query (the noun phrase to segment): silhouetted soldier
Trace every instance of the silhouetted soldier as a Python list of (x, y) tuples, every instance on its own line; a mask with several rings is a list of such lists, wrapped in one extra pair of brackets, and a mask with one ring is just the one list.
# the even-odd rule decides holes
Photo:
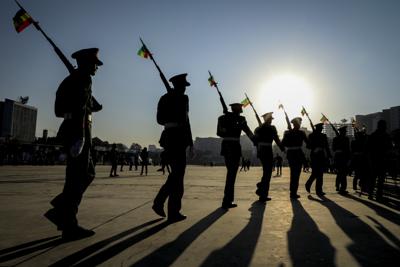
[(361, 191), (366, 191), (367, 190), (370, 173), (370, 167), (368, 163), (367, 148), (367, 136), (365, 131), (355, 130), (355, 139), (351, 141), (351, 167), (354, 171), (353, 190), (357, 190), (358, 183), (361, 187)]
[(223, 138), (221, 145), (221, 155), (224, 156), (227, 170), (226, 181), (224, 192), (224, 197), (222, 203), (222, 207), (226, 209), (237, 207), (237, 204), (233, 203), (234, 199), (234, 188), (236, 177), (240, 162), (240, 159), (242, 155), (241, 151), (240, 138), (241, 133), (243, 130), (252, 141), (253, 139), (253, 134), (247, 124), (245, 117), (240, 115), (243, 112), (241, 103), (234, 103), (230, 104), (231, 108), (231, 112), (227, 112), (218, 118), (217, 135)]
[(165, 151), (162, 151), (160, 154), (160, 160), (161, 168), (156, 171), (162, 171), (163, 174), (165, 174), (165, 169), (166, 167), (168, 172), (170, 175), (170, 170), (169, 166), (165, 153)]
[(334, 158), (335, 166), (337, 171), (336, 182), (336, 190), (341, 194), (348, 194), (347, 187), (347, 175), (349, 170), (348, 165), (349, 165), (350, 151), (350, 146), (349, 139), (346, 135), (347, 131), (347, 126), (343, 126), (338, 129), (339, 135), (333, 138), (332, 149), (334, 153)]
[(243, 157), (242, 156), (241, 163), (241, 167), (239, 171), (243, 171), (242, 170), (246, 171), (246, 159)]
[(372, 184), (370, 188), (369, 194), (369, 198), (372, 199), (375, 182), (377, 187), (376, 196), (376, 200), (381, 201), (383, 196), (383, 188), (387, 170), (387, 166), (388, 158), (389, 154), (393, 148), (393, 144), (390, 135), (386, 132), (387, 128), (386, 121), (384, 120), (379, 120), (377, 125), (377, 129), (371, 134), (368, 141), (368, 145), (369, 153), (373, 174)]
[(55, 112), (57, 117), (64, 117), (64, 120), (59, 129), (58, 136), (63, 142), (67, 155), (66, 177), (63, 192), (54, 198), (50, 203), (55, 207), (49, 210), (45, 215), (50, 221), (57, 225), (58, 229), (62, 231), (62, 237), (67, 240), (73, 240), (87, 237), (93, 235), (94, 231), (85, 229), (78, 225), (76, 216), (83, 194), (94, 178), (95, 173), (91, 155), (92, 138), (91, 137), (91, 114), (102, 109), (102, 106), (93, 98), (91, 89), (92, 81), (91, 76), (94, 76), (98, 66), (104, 64), (97, 58), (98, 48), (85, 49), (80, 50), (72, 54), (72, 58), (76, 59), (78, 68), (65, 78), (58, 88), (55, 103)]
[(285, 131), (284, 136), (282, 140), (282, 145), (286, 148), (287, 154), (287, 158), (289, 163), (290, 171), (290, 196), (292, 199), (296, 199), (300, 197), (297, 193), (302, 166), (305, 160), (305, 156), (302, 149), (303, 142), (308, 143), (308, 140), (305, 133), (299, 129), (303, 118), (297, 117), (291, 120), (291, 122), (293, 125), (293, 129)]
[(134, 161), (135, 171), (139, 170), (138, 169), (139, 161), (139, 156), (137, 151), (134, 156)]
[(144, 147), (140, 153), (141, 161), (141, 171), (140, 175), (143, 175), (143, 171), (145, 170), (145, 175), (147, 176), (148, 171), (149, 157), (147, 149), (147, 147)]
[(255, 129), (254, 134), (254, 138), (257, 145), (257, 156), (260, 160), (263, 168), (263, 174), (259, 183), (257, 183), (257, 188), (256, 193), (259, 197), (259, 200), (263, 202), (271, 200), (269, 196), (269, 190), (272, 171), (274, 159), (273, 157), (272, 144), (273, 140), (277, 144), (282, 151), (284, 151), (284, 147), (282, 145), (276, 130), (275, 126), (271, 125), (273, 119), (272, 112), (270, 112), (263, 115), (262, 116), (264, 123)]
[(310, 176), (305, 185), (306, 190), (310, 193), (310, 189), (314, 180), (316, 180), (316, 184), (315, 188), (317, 196), (321, 196), (325, 195), (322, 188), (323, 184), (323, 175), (325, 168), (326, 170), (328, 160), (331, 156), (327, 137), (322, 131), (323, 127), (323, 123), (319, 123), (315, 125), (315, 129), (308, 137), (309, 142), (308, 147), (311, 151), (310, 155), (312, 172)]
[(278, 153), (275, 158), (276, 172), (277, 170), (276, 176), (281, 176), (282, 174), (282, 165), (283, 159)]
[(164, 125), (164, 129), (159, 142), (164, 149), (167, 160), (171, 167), (171, 172), (168, 177), (166, 182), (161, 188), (154, 201), (153, 209), (159, 216), (166, 217), (163, 207), (166, 200), (168, 197), (168, 220), (173, 222), (186, 219), (186, 216), (180, 213), (181, 205), (181, 201), (184, 191), (184, 186), (183, 182), (186, 165), (186, 149), (189, 145), (192, 152), (193, 143), (189, 119), (189, 98), (185, 93), (186, 87), (190, 85), (186, 80), (187, 73), (173, 76), (169, 81), (173, 84), (174, 89), (163, 95), (159, 100), (157, 112), (157, 120), (159, 124)]
[(112, 144), (112, 147), (110, 153), (110, 160), (111, 164), (110, 177), (114, 177), (119, 176), (117, 173), (118, 157), (119, 159), (118, 152), (116, 150), (116, 144)]

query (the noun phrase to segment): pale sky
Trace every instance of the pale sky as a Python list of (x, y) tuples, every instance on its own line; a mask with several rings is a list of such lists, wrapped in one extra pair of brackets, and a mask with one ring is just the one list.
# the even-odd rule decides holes
[[(136, 55), (140, 45), (139, 37), (143, 38), (167, 77), (186, 72), (191, 85), (187, 91), (190, 101), (190, 117), (194, 137), (216, 136), (217, 118), (222, 111), (217, 92), (207, 84), (208, 70), (212, 72), (227, 103), (240, 102), (247, 92), (259, 114), (274, 110), (275, 123), (281, 134), (285, 127), (283, 111), (277, 109), (280, 100), (285, 106), (290, 117), (299, 116), (303, 104), (316, 124), (322, 111), (334, 122), (354, 115), (371, 113), (400, 104), (400, 1), (339, 0), (335, 1), (312, 0), (294, 1), (280, 0), (172, 1), (153, 0), (137, 1), (19, 0), (24, 7), (69, 58), (73, 52), (82, 48), (100, 47), (99, 56), (104, 63), (93, 80), (93, 93), (105, 109), (95, 115), (93, 135), (111, 142), (121, 142), (129, 146), (133, 141), (145, 146), (157, 143), (163, 127), (156, 124), (156, 110), (158, 99), (166, 91), (152, 62)], [(68, 72), (45, 39), (31, 26), (17, 35), (11, 19), (19, 9), (12, 0), (1, 0), (0, 5), (1, 58), (0, 65), (0, 98), (16, 99), (20, 96), (30, 96), (29, 104), (38, 108), (37, 135), (41, 135), (43, 129), (49, 129), (49, 134), (54, 135), (61, 121), (55, 117), (53, 108), (56, 89)], [(249, 106), (244, 113), (252, 130), (258, 125)]]

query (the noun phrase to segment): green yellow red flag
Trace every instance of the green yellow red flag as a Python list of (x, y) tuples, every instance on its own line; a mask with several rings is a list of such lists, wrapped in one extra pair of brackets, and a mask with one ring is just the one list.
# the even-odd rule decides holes
[(248, 98), (246, 97), (245, 99), (241, 101), (241, 105), (242, 104), (244, 108), (250, 104), (250, 102)]
[(14, 15), (13, 20), (14, 26), (17, 32), (19, 33), (21, 32), (33, 22), (32, 18), (25, 10), (21, 9)]
[(136, 53), (140, 56), (147, 59), (148, 57), (149, 59), (150, 53), (146, 46), (144, 45), (139, 49), (140, 50)]

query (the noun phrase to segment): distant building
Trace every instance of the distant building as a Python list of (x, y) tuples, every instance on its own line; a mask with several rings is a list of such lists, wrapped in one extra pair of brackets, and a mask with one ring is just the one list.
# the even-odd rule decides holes
[(36, 128), (37, 114), (37, 108), (9, 99), (5, 99), (5, 101), (0, 101), (0, 136), (4, 138), (10, 138), (15, 139), (22, 142), (33, 142), (35, 139)]
[(390, 107), (392, 108), (382, 110), (382, 112), (378, 112), (365, 115), (356, 115), (355, 118), (357, 122), (358, 125), (363, 126), (365, 127), (368, 134), (370, 134), (375, 131), (377, 126), (377, 122), (382, 119), (386, 121), (387, 122), (387, 126), (388, 132), (392, 132), (392, 131), (400, 128), (400, 106), (395, 106), (397, 107)]
[(151, 152), (157, 152), (157, 148), (156, 145), (149, 145), (148, 147), (148, 151)]

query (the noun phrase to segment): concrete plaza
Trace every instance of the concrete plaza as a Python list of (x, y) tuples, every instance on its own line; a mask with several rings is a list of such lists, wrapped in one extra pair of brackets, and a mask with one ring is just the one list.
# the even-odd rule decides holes
[[(226, 212), (220, 208), (225, 180), (226, 168), (219, 167), (188, 166), (185, 179), (185, 191), (182, 212), (188, 216), (185, 221), (169, 224), (151, 210), (152, 200), (166, 177), (157, 171), (155, 167), (150, 167), (148, 176), (140, 176), (138, 171), (125, 171), (115, 178), (108, 177), (109, 166), (98, 166), (96, 179), (85, 194), (78, 215), (80, 225), (96, 230), (95, 236), (76, 241), (64, 243), (60, 238), (60, 232), (42, 216), (50, 207), (49, 201), (62, 190), (65, 166), (0, 166), (0, 266), (149, 266), (347, 266), (400, 266), (400, 216), (398, 199), (394, 198), (383, 204), (369, 200), (365, 195), (360, 196), (351, 190), (349, 196), (342, 196), (336, 193), (334, 186), (334, 175), (325, 174), (324, 187), (326, 198), (320, 199), (315, 194), (314, 187), (311, 196), (305, 191), (304, 184), (310, 173), (302, 173), (299, 190), (301, 197), (297, 202), (289, 199), (289, 170), (284, 168), (282, 177), (272, 177), (270, 193), (272, 201), (262, 204), (256, 201), (255, 186), (261, 175), (261, 167), (253, 167), (250, 171), (238, 173), (236, 185), (236, 201), (239, 206)], [(352, 178), (348, 177), (349, 186)]]

